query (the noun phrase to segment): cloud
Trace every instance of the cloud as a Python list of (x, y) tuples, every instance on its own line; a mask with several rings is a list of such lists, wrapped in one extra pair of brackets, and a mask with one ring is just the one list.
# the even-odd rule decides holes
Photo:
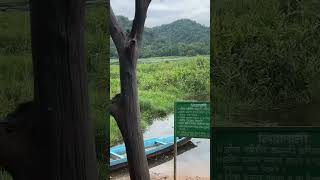
[[(194, 20), (201, 24), (208, 26), (210, 25), (210, 0), (152, 0), (148, 12), (148, 17), (146, 21), (146, 27), (152, 27), (164, 24), (167, 24), (179, 19), (184, 19), (186, 18)], [(130, 18), (128, 19), (133, 19), (134, 15), (134, 11), (135, 1), (133, 0), (111, 0), (111, 5), (116, 15), (123, 15)]]

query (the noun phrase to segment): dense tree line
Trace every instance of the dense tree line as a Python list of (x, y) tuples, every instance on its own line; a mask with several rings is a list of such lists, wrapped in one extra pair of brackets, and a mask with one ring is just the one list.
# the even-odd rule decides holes
[[(145, 28), (144, 33), (143, 42), (143, 46), (141, 50), (140, 57), (148, 57), (171, 56), (187, 56), (204, 55), (208, 55), (210, 51), (209, 46), (210, 41), (209, 36), (209, 27), (204, 26), (194, 21), (187, 19), (182, 19), (171, 23), (151, 28)], [(119, 23), (126, 32), (129, 28), (132, 23), (127, 17), (121, 16), (117, 16)], [(111, 40), (111, 46), (110, 53), (111, 57), (117, 57), (116, 48)]]

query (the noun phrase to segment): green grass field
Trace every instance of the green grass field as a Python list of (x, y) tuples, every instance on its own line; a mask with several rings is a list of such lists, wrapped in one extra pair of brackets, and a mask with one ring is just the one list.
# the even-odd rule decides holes
[[(142, 58), (138, 60), (138, 63), (152, 63), (163, 62), (180, 61), (190, 60), (195, 58), (196, 56), (167, 56), (163, 57), (154, 57), (146, 58)], [(110, 60), (110, 64), (114, 65), (115, 64), (119, 64), (118, 59), (111, 58)], [(209, 56), (202, 56), (205, 57), (209, 58)]]
[[(205, 56), (199, 56), (197, 57), (174, 57), (152, 58), (140, 59), (138, 65), (138, 78), (139, 98), (141, 113), (141, 122), (144, 129), (151, 124), (153, 119), (160, 117), (163, 117), (173, 112), (174, 104), (175, 100), (209, 100), (209, 68), (209, 57)], [(111, 64), (110, 75), (111, 98), (120, 91), (119, 84), (120, 83), (119, 76), (119, 65)], [(120, 132), (114, 119), (111, 119), (110, 128), (110, 144), (114, 145), (122, 140)]]

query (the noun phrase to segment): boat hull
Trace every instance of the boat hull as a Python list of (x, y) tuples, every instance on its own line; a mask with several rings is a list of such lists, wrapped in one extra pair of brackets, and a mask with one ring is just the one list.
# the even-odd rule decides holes
[[(149, 159), (150, 159), (166, 153), (172, 151), (174, 147), (173, 146), (173, 141), (174, 137), (172, 136), (167, 136), (169, 137), (159, 138), (155, 138), (149, 139), (144, 141), (145, 151), (148, 160)], [(126, 167), (128, 164), (127, 160), (126, 155), (122, 155), (126, 152), (125, 147), (125, 145), (121, 144), (110, 149), (110, 156), (118, 158), (119, 159), (110, 159), (110, 164), (109, 169), (112, 171), (120, 169)], [(183, 137), (184, 138), (177, 138), (177, 147), (183, 146), (184, 145), (191, 140), (191, 138), (187, 138)]]

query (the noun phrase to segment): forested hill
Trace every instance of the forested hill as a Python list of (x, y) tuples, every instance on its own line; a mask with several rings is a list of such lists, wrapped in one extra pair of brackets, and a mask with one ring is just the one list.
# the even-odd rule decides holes
[[(210, 51), (209, 46), (210, 39), (209, 38), (210, 32), (210, 28), (202, 25), (194, 21), (187, 19), (181, 19), (168, 24), (158, 26), (151, 28), (146, 27), (144, 32), (143, 39), (143, 45), (140, 53), (140, 57), (148, 57), (171, 56), (185, 56), (204, 55), (208, 55)], [(119, 22), (125, 31), (129, 31), (131, 27), (132, 23), (127, 17), (121, 16), (117, 16)], [(112, 57), (117, 57), (117, 53), (112, 41), (111, 46), (110, 53)]]

